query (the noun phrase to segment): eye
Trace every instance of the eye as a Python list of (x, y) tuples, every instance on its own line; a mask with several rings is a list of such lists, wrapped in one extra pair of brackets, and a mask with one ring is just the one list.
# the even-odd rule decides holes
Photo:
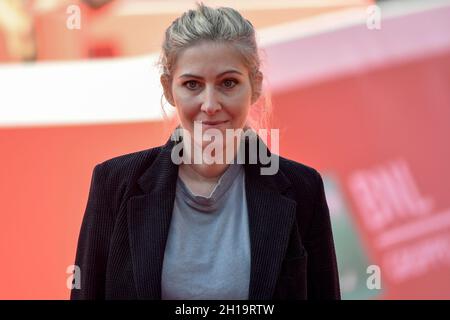
[(237, 86), (238, 81), (234, 79), (226, 79), (223, 81), (223, 85), (224, 84), (226, 88), (233, 88), (236, 84)]
[(182, 84), (188, 88), (188, 89), (193, 90), (197, 89), (197, 86), (198, 82), (194, 80), (190, 80), (185, 82)]

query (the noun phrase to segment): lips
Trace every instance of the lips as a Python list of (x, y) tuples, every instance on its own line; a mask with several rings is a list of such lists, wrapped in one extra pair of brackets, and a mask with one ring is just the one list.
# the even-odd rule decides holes
[(218, 125), (226, 122), (229, 120), (226, 120), (222, 121), (202, 121), (201, 124), (205, 125), (209, 125), (213, 126), (214, 125)]

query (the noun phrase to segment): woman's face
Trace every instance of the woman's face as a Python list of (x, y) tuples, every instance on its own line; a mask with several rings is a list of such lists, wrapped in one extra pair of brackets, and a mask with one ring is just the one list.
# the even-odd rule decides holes
[[(237, 129), (245, 127), (250, 107), (256, 100), (260, 94), (252, 95), (252, 87), (247, 69), (243, 63), (240, 55), (232, 46), (221, 43), (210, 42), (201, 43), (188, 48), (180, 53), (173, 71), (172, 84), (161, 76), (161, 82), (163, 86), (167, 100), (176, 107), (181, 126), (193, 135), (195, 122), (202, 123), (202, 131), (215, 127), (225, 134), (225, 129)], [(259, 74), (254, 84), (256, 92), (260, 92), (260, 84), (263, 74)], [(203, 122), (224, 122), (218, 125), (208, 126)]]

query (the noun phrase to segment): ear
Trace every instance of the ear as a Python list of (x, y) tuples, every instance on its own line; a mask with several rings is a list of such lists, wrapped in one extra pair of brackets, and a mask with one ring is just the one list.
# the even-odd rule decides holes
[(253, 86), (253, 91), (252, 95), (251, 104), (255, 103), (259, 98), (261, 94), (262, 90), (263, 74), (262, 72), (258, 71), (256, 75), (255, 76)]
[(164, 95), (167, 101), (173, 106), (175, 106), (174, 100), (172, 94), (170, 77), (168, 75), (164, 74), (162, 76), (161, 74), (160, 81), (163, 88), (164, 94)]

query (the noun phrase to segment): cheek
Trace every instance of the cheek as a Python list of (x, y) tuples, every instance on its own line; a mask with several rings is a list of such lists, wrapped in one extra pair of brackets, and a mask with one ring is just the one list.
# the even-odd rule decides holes
[(176, 104), (179, 115), (183, 118), (189, 119), (194, 117), (198, 111), (196, 110), (198, 109), (192, 97), (181, 94), (176, 94), (175, 97), (175, 104)]
[(229, 108), (228, 109), (229, 113), (233, 115), (233, 117), (240, 118), (245, 117), (247, 114), (249, 110), (251, 101), (249, 96), (244, 92), (245, 93), (240, 93), (229, 99), (228, 104)]
[(194, 117), (197, 113), (197, 108), (193, 107), (191, 106), (193, 105), (181, 104), (181, 103), (177, 105), (178, 112), (183, 118), (190, 119)]

